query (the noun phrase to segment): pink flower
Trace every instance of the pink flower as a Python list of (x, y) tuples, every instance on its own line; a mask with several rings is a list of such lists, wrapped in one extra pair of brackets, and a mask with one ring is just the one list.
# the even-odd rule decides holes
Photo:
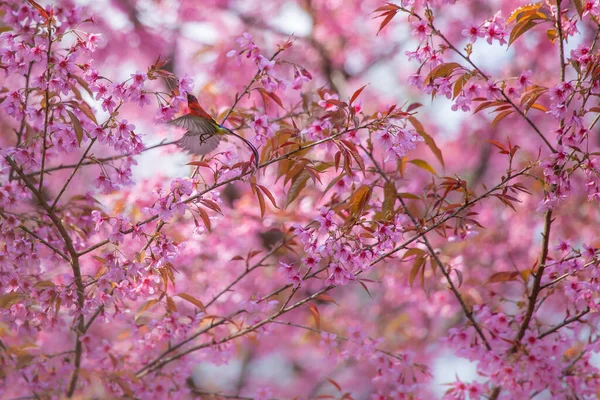
[(423, 40), (427, 39), (431, 34), (432, 31), (428, 24), (425, 20), (421, 20), (411, 23), (412, 27), (412, 33), (414, 37), (415, 35), (418, 39)]
[(469, 38), (470, 42), (473, 43), (477, 40), (478, 37), (483, 37), (484, 33), (481, 31), (480, 27), (476, 25), (471, 23), (464, 29), (461, 32), (462, 35)]
[(141, 88), (143, 87), (145, 82), (148, 78), (146, 74), (139, 71), (136, 71), (136, 73), (130, 75), (130, 76), (132, 80), (131, 87), (134, 88)]
[(261, 55), (259, 58), (258, 66), (260, 70), (262, 70), (267, 73), (273, 71), (275, 64), (275, 60), (270, 60), (265, 57)]
[(530, 78), (532, 74), (532, 70), (527, 70), (522, 72), (519, 76), (517, 80), (517, 87), (518, 87), (522, 90), (526, 89), (529, 86), (533, 83)]
[(489, 100), (495, 100), (501, 98), (501, 91), (500, 89), (494, 81), (488, 80), (487, 85), (483, 90), (487, 93), (486, 98)]
[(326, 348), (329, 354), (333, 354), (331, 353), (338, 347), (337, 336), (336, 334), (323, 331), (320, 333), (321, 339), (319, 343), (320, 346)]
[(104, 111), (108, 111), (109, 113), (113, 113), (116, 106), (116, 103), (112, 100), (112, 96), (105, 98), (102, 102), (102, 107)]
[(325, 92), (323, 99), (318, 102), (319, 106), (323, 107), (327, 111), (335, 111), (339, 110), (337, 105), (327, 101), (332, 100), (339, 100), (339, 96), (337, 94), (333, 93)]
[(273, 394), (272, 390), (268, 387), (267, 386), (263, 386), (259, 388), (258, 389), (254, 397), (255, 400), (269, 400), (272, 398)]
[(252, 42), (252, 36), (250, 33), (246, 32), (245, 32), (241, 35), (243, 36), (238, 37), (236, 40), (240, 46), (240, 47), (245, 48), (249, 46)]

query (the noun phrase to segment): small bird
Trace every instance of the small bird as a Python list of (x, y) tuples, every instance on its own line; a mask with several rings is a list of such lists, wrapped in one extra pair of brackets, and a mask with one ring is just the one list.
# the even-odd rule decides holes
[(187, 94), (189, 113), (173, 120), (168, 123), (182, 128), (186, 130), (184, 136), (176, 143), (182, 148), (195, 155), (206, 155), (217, 148), (222, 137), (227, 134), (232, 135), (244, 141), (252, 151), (254, 155), (254, 163), (258, 168), (259, 158), (257, 149), (246, 139), (227, 128), (221, 125), (210, 116), (200, 105), (196, 97), (188, 93)]

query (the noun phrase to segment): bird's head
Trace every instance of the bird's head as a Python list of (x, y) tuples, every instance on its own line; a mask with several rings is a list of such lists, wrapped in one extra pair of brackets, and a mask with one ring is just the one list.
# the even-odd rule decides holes
[(187, 97), (188, 105), (195, 103), (198, 103), (198, 101), (196, 97), (189, 93), (185, 93), (187, 94)]

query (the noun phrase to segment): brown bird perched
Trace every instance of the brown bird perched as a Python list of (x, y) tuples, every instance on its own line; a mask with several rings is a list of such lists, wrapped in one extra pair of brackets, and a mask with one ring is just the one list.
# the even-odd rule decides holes
[(216, 149), (224, 135), (232, 135), (244, 141), (254, 154), (254, 163), (258, 168), (259, 156), (257, 149), (246, 139), (218, 123), (201, 107), (196, 97), (188, 93), (187, 96), (189, 113), (173, 120), (168, 123), (182, 128), (186, 130), (184, 136), (176, 143), (182, 148), (192, 154), (199, 155), (205, 155)]

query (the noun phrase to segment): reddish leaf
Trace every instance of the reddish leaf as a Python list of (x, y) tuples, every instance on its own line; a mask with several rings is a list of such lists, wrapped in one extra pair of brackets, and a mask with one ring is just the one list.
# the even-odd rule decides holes
[(263, 193), (260, 190), (256, 189), (255, 188), (255, 193), (257, 197), (259, 204), (261, 216), (261, 218), (263, 218), (266, 210), (266, 207)]
[(28, 0), (28, 1), (38, 12), (43, 18), (47, 20), (49, 19), (49, 15), (45, 10), (43, 7), (33, 0)]
[(376, 35), (378, 35), (385, 26), (393, 19), (396, 14), (396, 11), (389, 11), (379, 16), (379, 17), (383, 17), (385, 14), (385, 17), (381, 24), (380, 25), (379, 29)]
[(211, 224), (210, 219), (207, 213), (204, 209), (200, 208), (198, 208), (198, 212), (206, 228), (210, 233), (211, 229)]
[(211, 200), (204, 199), (200, 199), (200, 203), (212, 210), (222, 215), (223, 215), (222, 211), (217, 203)]
[(367, 293), (371, 299), (373, 298), (365, 283), (361, 280), (359, 280), (359, 283)]
[(188, 163), (185, 165), (189, 165), (199, 167), (203, 167), (211, 169), (213, 168), (208, 163), (201, 161), (193, 161)]
[(488, 140), (491, 144), (495, 146), (501, 150), (501, 154), (509, 154), (509, 151), (505, 148), (503, 144), (494, 140)]
[(335, 304), (339, 306), (339, 305), (331, 296), (324, 294), (322, 294), (318, 296), (315, 299), (321, 301), (330, 302)]
[(352, 105), (355, 100), (357, 99), (360, 94), (365, 88), (367, 85), (362, 86), (362, 87), (355, 91), (350, 100), (349, 104)]
[(321, 329), (320, 326), (320, 315), (316, 306), (310, 303), (306, 303), (307, 307), (308, 306), (311, 313), (315, 321), (316, 327), (319, 331)]
[(407, 107), (406, 112), (409, 113), (418, 108), (422, 107), (422, 104), (420, 103), (412, 103)]
[(268, 197), (272, 204), (275, 208), (278, 208), (276, 201), (273, 195), (272, 194), (265, 186), (261, 185), (257, 185), (258, 188), (263, 191), (264, 194)]
[(500, 121), (514, 112), (515, 111), (511, 109), (511, 110), (504, 111), (498, 114), (492, 122), (492, 127), (495, 127)]
[(394, 12), (400, 9), (400, 7), (396, 5), (391, 3), (388, 3), (384, 6), (382, 6), (373, 11), (376, 12), (381, 12), (394, 11)]
[(337, 382), (332, 379), (328, 378), (327, 380), (340, 392), (342, 392), (342, 388)]

